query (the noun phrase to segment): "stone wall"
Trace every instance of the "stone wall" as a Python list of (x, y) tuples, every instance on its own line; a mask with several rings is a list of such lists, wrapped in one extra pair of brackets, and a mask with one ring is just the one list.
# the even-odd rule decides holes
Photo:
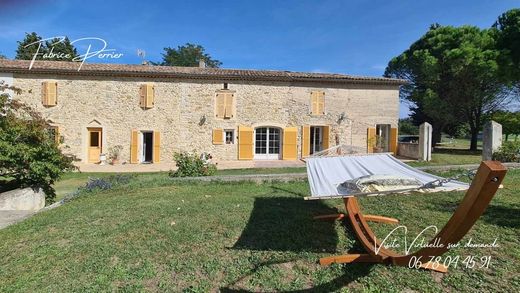
[(419, 145), (418, 143), (400, 142), (398, 144), (398, 150), (397, 154), (403, 157), (415, 159), (419, 159)]
[[(14, 74), (14, 85), (23, 89), (24, 93), (17, 97), (42, 112), (46, 118), (59, 127), (64, 140), (62, 146), (66, 152), (74, 154), (84, 162), (87, 156), (87, 127), (101, 127), (103, 131), (103, 152), (107, 152), (108, 148), (115, 145), (123, 145), (122, 162), (129, 161), (131, 129), (161, 131), (161, 162), (171, 162), (174, 152), (183, 150), (188, 151), (209, 152), (218, 160), (237, 160), (237, 145), (212, 145), (212, 128), (234, 129), (237, 136), (238, 125), (253, 126), (299, 127), (298, 145), (301, 156), (301, 125), (331, 125), (330, 146), (340, 143), (366, 147), (366, 129), (378, 123), (385, 123), (397, 128), (399, 105), (399, 95), (398, 86), (367, 84), (354, 84), (336, 85), (313, 83), (257, 82), (229, 82), (229, 90), (235, 91), (236, 103), (236, 117), (229, 120), (216, 119), (214, 115), (214, 103), (216, 91), (223, 88), (223, 82), (204, 80), (155, 79), (148, 78), (39, 75)], [(58, 106), (46, 108), (41, 105), (41, 81), (58, 81)], [(139, 87), (144, 81), (155, 84), (155, 108), (144, 110), (139, 107)], [(310, 93), (315, 90), (325, 91), (325, 115), (316, 117), (310, 116)], [(338, 118), (343, 111), (347, 118), (338, 124)], [(202, 126), (198, 124), (204, 115), (207, 120)]]

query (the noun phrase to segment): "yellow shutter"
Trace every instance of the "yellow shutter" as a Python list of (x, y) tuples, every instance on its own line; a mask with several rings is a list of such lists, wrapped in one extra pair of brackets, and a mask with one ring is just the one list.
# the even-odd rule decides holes
[(311, 91), (311, 114), (314, 115), (318, 115), (318, 97), (317, 92), (313, 91), (312, 93)]
[(368, 128), (367, 131), (367, 152), (369, 153), (373, 153), (373, 147), (375, 146), (376, 142), (376, 128)]
[(153, 134), (153, 159), (152, 157), (153, 163), (159, 163), (160, 161), (160, 147), (161, 139), (160, 132), (156, 131), (154, 131)]
[(42, 104), (45, 106), (55, 106), (57, 103), (57, 82), (43, 82), (42, 85)]
[(302, 157), (308, 157), (310, 154), (310, 126), (308, 125), (304, 125), (302, 128)]
[(225, 103), (224, 109), (225, 107), (224, 114), (224, 118), (231, 118), (233, 117), (234, 99), (234, 95), (231, 93), (225, 93), (224, 95), (223, 93), (224, 99), (224, 105)]
[(42, 82), (42, 105), (44, 106), (48, 106), (48, 85), (47, 87), (48, 82)]
[(394, 153), (394, 155), (397, 155), (398, 141), (398, 129), (396, 128), (391, 128), (390, 135), (390, 147), (389, 145), (390, 152)]
[(323, 142), (322, 140), (323, 150), (324, 150), (328, 149), (330, 144), (329, 145), (330, 135), (330, 126), (323, 126), (323, 138), (322, 136)]
[(240, 126), (238, 128), (238, 159), (241, 160), (252, 160), (253, 158), (253, 128), (250, 127)]
[(213, 129), (213, 136), (212, 134), (213, 140), (213, 144), (218, 145), (223, 144), (223, 130), (221, 129)]
[(298, 131), (296, 127), (288, 127), (283, 129), (283, 150), (282, 154), (283, 156), (283, 160), (296, 160), (297, 158), (297, 135)]
[(145, 85), (141, 85), (139, 91), (140, 98), (139, 102), (139, 106), (142, 108), (145, 108), (146, 106), (146, 87)]
[(325, 93), (323, 92), (318, 92), (317, 95), (317, 115), (321, 115), (325, 114)]
[(154, 106), (154, 104), (155, 90), (153, 85), (147, 84), (145, 87), (146, 90), (145, 101), (146, 108), (153, 108)]
[(130, 158), (130, 163), (133, 164), (139, 163), (138, 162), (138, 131), (134, 130), (132, 130), (131, 135)]
[(49, 104), (53, 106), (57, 105), (58, 93), (58, 83), (56, 82), (51, 82), (50, 85), (50, 89), (49, 93), (50, 97)]
[(59, 126), (56, 126), (55, 129), (55, 138), (56, 144), (60, 145), (59, 144), (61, 143), (61, 139), (60, 130), (61, 130)]
[(222, 93), (217, 93), (216, 100), (216, 117), (220, 118), (224, 118), (225, 110), (225, 95)]

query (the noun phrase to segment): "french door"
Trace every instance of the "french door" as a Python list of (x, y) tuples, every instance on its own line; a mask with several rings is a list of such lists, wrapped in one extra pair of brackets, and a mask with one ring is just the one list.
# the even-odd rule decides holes
[(255, 129), (255, 152), (254, 159), (265, 160), (276, 160), (280, 159), (281, 139), (281, 133), (280, 129), (271, 127), (263, 127)]

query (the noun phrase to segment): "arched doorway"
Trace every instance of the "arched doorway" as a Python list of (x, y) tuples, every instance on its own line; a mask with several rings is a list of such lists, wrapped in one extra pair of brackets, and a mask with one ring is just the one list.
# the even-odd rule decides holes
[(259, 127), (255, 129), (255, 147), (254, 145), (255, 152), (254, 159), (263, 160), (277, 160), (281, 158), (281, 129), (274, 127)]

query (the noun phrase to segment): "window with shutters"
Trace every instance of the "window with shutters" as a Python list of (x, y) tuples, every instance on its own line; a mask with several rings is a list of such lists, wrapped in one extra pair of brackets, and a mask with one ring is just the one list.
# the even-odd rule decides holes
[(218, 91), (216, 95), (215, 106), (215, 117), (223, 119), (230, 119), (234, 118), (236, 114), (235, 97), (235, 93), (232, 91)]
[(144, 84), (140, 86), (140, 107), (144, 109), (146, 109), (153, 108), (155, 103), (154, 99), (155, 97), (155, 89), (154, 85), (150, 84)]
[(48, 81), (42, 83), (42, 102), (43, 106), (49, 107), (58, 105), (57, 104), (57, 82), (52, 82)]
[(225, 144), (233, 144), (235, 143), (234, 138), (234, 130), (230, 129), (226, 129), (225, 131), (224, 129), (224, 136)]
[(311, 106), (311, 115), (324, 115), (325, 113), (325, 93), (322, 91), (312, 91), (311, 94), (311, 102), (310, 100)]

